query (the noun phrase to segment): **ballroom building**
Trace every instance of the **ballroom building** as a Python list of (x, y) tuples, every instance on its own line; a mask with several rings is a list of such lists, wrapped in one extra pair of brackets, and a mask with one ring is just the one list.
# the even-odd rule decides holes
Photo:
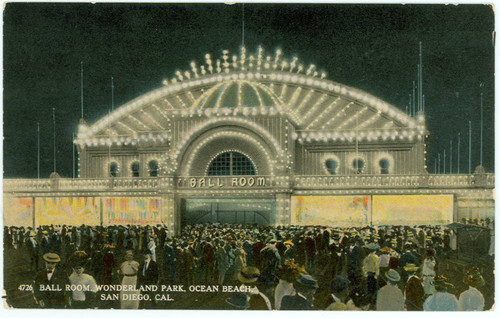
[(391, 224), (448, 224), (463, 218), (494, 218), (494, 177), (479, 166), (473, 174), (429, 174), (426, 165), (426, 143), (429, 135), (423, 111), (412, 117), (395, 106), (358, 89), (329, 80), (315, 65), (303, 66), (297, 58), (290, 59), (283, 56), (281, 50), (269, 55), (261, 47), (253, 54), (243, 49), (235, 56), (226, 51), (216, 60), (207, 54), (203, 64), (191, 63), (189, 70), (179, 71), (161, 87), (128, 102), (94, 123), (80, 122), (75, 143), (78, 150), (78, 179), (61, 178), (55, 172), (48, 180), (4, 179), (4, 222), (17, 224), (25, 222), (35, 225), (56, 223), (91, 224), (133, 224), (164, 223), (177, 232), (188, 223), (238, 223), (352, 226)]

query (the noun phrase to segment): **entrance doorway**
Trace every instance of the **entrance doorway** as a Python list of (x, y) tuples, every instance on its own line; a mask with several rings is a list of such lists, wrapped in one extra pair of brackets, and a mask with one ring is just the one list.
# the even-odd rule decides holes
[(266, 199), (268, 198), (258, 199), (232, 198), (217, 199), (211, 198), (190, 198), (181, 200), (181, 226), (183, 229), (186, 225), (193, 224), (210, 224), (219, 223), (268, 225), (276, 223), (276, 199)]

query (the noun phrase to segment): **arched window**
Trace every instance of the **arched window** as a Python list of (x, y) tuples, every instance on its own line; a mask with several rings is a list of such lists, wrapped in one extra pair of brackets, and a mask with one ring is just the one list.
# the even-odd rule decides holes
[(158, 175), (158, 162), (154, 160), (152, 161), (150, 161), (148, 165), (149, 171), (149, 176), (152, 177), (157, 177)]
[(139, 162), (133, 162), (131, 166), (132, 173), (132, 177), (139, 177), (140, 175), (140, 167)]
[(328, 172), (332, 175), (333, 175), (337, 174), (338, 162), (335, 160), (331, 159), (327, 159), (325, 162), (325, 165)]
[(380, 169), (380, 173), (383, 174), (389, 174), (389, 167), (390, 165), (388, 160), (386, 159), (381, 159), (379, 162)]
[(362, 173), (365, 165), (364, 160), (357, 158), (358, 159), (354, 159), (352, 163), (353, 169), (356, 174), (358, 174)]
[(219, 155), (214, 159), (213, 159), (208, 168), (207, 175), (210, 176), (216, 176), (239, 175), (256, 175), (256, 170), (254, 165), (250, 159), (246, 156), (238, 152), (227, 152)]
[(112, 162), (109, 167), (109, 173), (111, 177), (117, 177), (118, 175), (118, 164), (116, 162)]

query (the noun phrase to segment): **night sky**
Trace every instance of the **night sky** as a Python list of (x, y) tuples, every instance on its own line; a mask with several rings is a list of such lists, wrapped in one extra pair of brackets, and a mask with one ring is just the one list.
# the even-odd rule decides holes
[[(56, 108), (57, 172), (64, 177), (72, 177), (72, 134), (76, 132), (80, 116), (80, 62), (84, 62), (84, 119), (93, 124), (111, 109), (111, 77), (114, 77), (114, 109), (128, 101), (160, 86), (164, 78), (173, 78), (176, 70), (190, 70), (190, 61), (204, 62), (205, 52), (217, 59), (225, 48), (238, 55), (242, 42), (242, 5), (206, 4), (74, 4), (6, 3), (4, 10), (4, 92), (3, 161), (4, 177), (37, 178), (37, 121), (41, 130), (40, 177), (47, 178), (53, 170), (53, 132), (52, 107)], [(449, 157), (449, 142), (453, 142), (453, 173), (457, 172), (457, 134), (461, 133), (460, 173), (468, 173), (468, 121), (472, 121), (472, 171), (480, 162), (480, 94), (482, 90), (484, 107), (483, 164), (488, 172), (494, 171), (494, 17), (491, 6), (479, 5), (354, 5), (245, 4), (244, 9), (244, 42), (249, 54), (256, 52), (258, 45), (262, 45), (270, 54), (280, 47), (285, 58), (296, 56), (306, 65), (314, 64), (328, 73), (327, 79), (361, 89), (405, 110), (417, 73), (419, 40), (423, 42), (423, 86), (429, 139), (427, 161), (429, 173), (434, 173), (434, 161), (444, 149)]]

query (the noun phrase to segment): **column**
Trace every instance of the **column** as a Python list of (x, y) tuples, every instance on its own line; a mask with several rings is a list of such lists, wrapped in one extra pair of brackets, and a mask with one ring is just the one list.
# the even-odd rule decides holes
[(290, 193), (277, 193), (276, 195), (277, 213), (277, 218), (276, 225), (287, 225), (291, 224), (291, 197)]

